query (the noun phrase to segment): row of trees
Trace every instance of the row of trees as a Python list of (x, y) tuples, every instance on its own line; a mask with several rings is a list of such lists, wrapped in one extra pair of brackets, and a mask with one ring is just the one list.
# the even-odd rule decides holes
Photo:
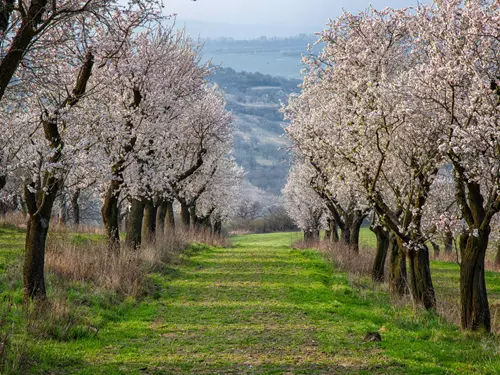
[(212, 71), (208, 64), (201, 64), (201, 46), (181, 32), (162, 25), (161, 6), (155, 2), (139, 1), (125, 7), (108, 0), (66, 1), (54, 1), (50, 7), (42, 1), (31, 2), (30, 9), (25, 9), (23, 4), (0, 3), (0, 59), (0, 124), (1, 188), (16, 192), (21, 185), (28, 218), (24, 267), (24, 285), (26, 298), (46, 299), (44, 272), (45, 244), (56, 199), (62, 192), (71, 197), (74, 215), (78, 213), (78, 199), (84, 193), (102, 197), (101, 214), (108, 238), (109, 252), (116, 254), (120, 251), (119, 218), (127, 206), (126, 245), (135, 249), (145, 240), (152, 240), (174, 226), (173, 200), (180, 202), (183, 225), (195, 228), (204, 226), (218, 232), (234, 204), (243, 173), (231, 157), (233, 125), (220, 89), (206, 83)]
[(362, 220), (369, 215), (379, 244), (374, 279), (381, 281), (386, 252), (390, 252), (390, 288), (394, 293), (404, 294), (408, 283), (412, 297), (428, 309), (435, 309), (436, 302), (429, 264), (429, 240), (436, 246), (440, 238), (449, 250), (454, 237), (460, 250), (461, 326), (469, 330), (490, 329), (490, 315), (484, 275), (485, 258), (493, 223), (500, 208), (500, 35), (500, 4), (495, 0), (437, 0), (432, 4), (410, 9), (368, 10), (358, 14), (345, 13), (320, 34), (319, 42), (325, 45), (320, 54), (303, 57), (306, 66), (301, 95), (292, 96), (283, 111), (291, 123), (286, 130), (294, 145), (297, 157), (284, 192), (288, 199), (289, 211), (299, 225), (314, 237), (327, 219), (331, 234), (340, 226), (342, 240), (357, 251), (357, 235)]

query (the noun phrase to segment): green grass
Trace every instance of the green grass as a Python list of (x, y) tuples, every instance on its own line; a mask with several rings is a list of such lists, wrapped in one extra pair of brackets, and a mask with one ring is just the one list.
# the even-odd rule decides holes
[[(438, 316), (402, 306), (392, 307), (389, 297), (383, 290), (351, 285), (346, 274), (332, 270), (319, 253), (309, 250), (292, 250), (289, 245), (301, 236), (296, 232), (232, 237), (233, 248), (192, 247), (181, 264), (152, 276), (157, 288), (155, 294), (140, 301), (129, 299), (98, 303), (99, 295), (83, 287), (71, 286), (69, 298), (79, 302), (88, 293), (85, 312), (100, 329), (97, 335), (84, 335), (77, 339), (64, 342), (46, 339), (28, 343), (28, 348), (33, 367), (30, 373), (71, 374), (349, 374), (496, 374), (500, 372), (499, 342), (495, 337), (460, 333), (456, 326), (446, 323)], [(0, 260), (15, 258), (15, 248), (22, 246), (22, 234), (9, 230), (0, 232)], [(438, 282), (458, 291), (456, 265), (439, 262), (433, 264)], [(364, 343), (363, 336), (368, 332), (381, 330), (382, 343)], [(491, 290), (498, 291), (500, 284), (497, 274), (489, 273), (487, 282)]]

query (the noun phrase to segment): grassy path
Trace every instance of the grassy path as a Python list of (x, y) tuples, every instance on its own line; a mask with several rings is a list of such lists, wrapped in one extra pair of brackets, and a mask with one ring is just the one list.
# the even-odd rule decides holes
[[(39, 365), (35, 373), (64, 374), (70, 373), (87, 374), (468, 374), (494, 374), (500, 372), (497, 341), (465, 336), (452, 325), (443, 324), (437, 317), (423, 313), (416, 316), (407, 308), (391, 307), (386, 294), (365, 288), (352, 288), (344, 274), (333, 272), (317, 252), (292, 250), (288, 246), (291, 240), (283, 234), (241, 236), (233, 241), (234, 247), (226, 249), (206, 249), (193, 253), (186, 262), (174, 270), (154, 276), (159, 288), (156, 296), (137, 304), (132, 301), (94, 337), (67, 342), (45, 341), (38, 350)], [(366, 332), (380, 330), (384, 340), (380, 343), (365, 343), (362, 338)]]

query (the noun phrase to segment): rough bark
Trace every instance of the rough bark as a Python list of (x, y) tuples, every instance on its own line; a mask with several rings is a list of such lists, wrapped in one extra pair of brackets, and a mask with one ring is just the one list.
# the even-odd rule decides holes
[(380, 226), (370, 227), (370, 229), (376, 234), (377, 242), (376, 253), (372, 270), (372, 280), (375, 282), (380, 283), (384, 281), (385, 275), (385, 264), (388, 251), (389, 245), (390, 240), (388, 231), (384, 230), (384, 228)]
[(80, 223), (80, 208), (79, 201), (80, 193), (80, 189), (78, 189), (73, 193), (71, 201), (73, 216), (73, 224), (77, 227)]
[(190, 226), (190, 216), (189, 207), (186, 203), (182, 202), (181, 203), (181, 217), (182, 223), (185, 228), (189, 228)]
[(6, 89), (19, 66), (33, 39), (35, 38), (39, 31), (38, 27), (41, 23), (47, 4), (47, 0), (32, 0), (26, 13), (22, 18), (22, 23), (15, 36), (9, 49), (5, 55), (3, 55), (0, 64), (0, 100), (2, 99)]
[(214, 223), (214, 233), (220, 236), (222, 232), (222, 221), (220, 220), (216, 220)]
[(119, 219), (119, 190), (121, 183), (117, 180), (111, 181), (105, 196), (102, 208), (101, 209), (101, 213), (108, 240), (108, 250), (115, 252), (119, 252), (120, 248)]
[(156, 221), (157, 207), (152, 200), (145, 201), (144, 212), (143, 222), (142, 229), (142, 241), (145, 243), (150, 243), (154, 241), (156, 232)]
[(125, 242), (127, 246), (132, 249), (136, 249), (141, 246), (142, 236), (142, 231), (144, 212), (145, 202), (141, 199), (137, 199), (133, 198), (131, 201), (131, 206), (130, 211), (127, 217), (126, 228), (126, 237)]
[(69, 213), (69, 208), (67, 202), (67, 194), (63, 192), (61, 192), (60, 197), (60, 202), (59, 213), (58, 224), (61, 225), (66, 225), (68, 221)]
[(433, 248), (434, 252), (434, 258), (438, 259), (440, 255), (440, 249), (439, 245), (435, 242), (434, 241), (430, 241), (431, 244)]
[(453, 250), (453, 236), (452, 232), (448, 231), (446, 232), (445, 233), (445, 249), (444, 249), (446, 254), (451, 254)]
[(167, 212), (167, 204), (165, 200), (161, 200), (158, 205), (156, 212), (156, 221), (155, 225), (156, 229), (156, 238), (157, 240), (163, 237), (165, 229), (165, 223)]
[(333, 242), (337, 242), (339, 241), (338, 226), (334, 219), (330, 223), (331, 238)]
[(167, 231), (172, 230), (175, 228), (175, 219), (174, 215), (173, 202), (171, 201), (167, 201), (166, 204), (166, 215), (165, 228), (164, 232), (166, 233)]
[(349, 237), (349, 242), (351, 249), (356, 253), (360, 252), (359, 251), (359, 239), (360, 229), (364, 219), (367, 216), (363, 215), (356, 214), (354, 217), (350, 226), (349, 234), (350, 238)]
[(402, 296), (408, 293), (407, 284), (406, 256), (396, 236), (391, 234), (389, 245), (390, 255), (389, 284), (389, 288), (391, 293)]
[(490, 331), (491, 328), (490, 313), (484, 274), (485, 260), (485, 256), (488, 243), (490, 228), (488, 227), (484, 230), (479, 230), (478, 236), (468, 235), (464, 248), (461, 253), (460, 282), (461, 310), (461, 326), (465, 329), (476, 330), (483, 329)]
[(409, 265), (410, 272), (409, 276), (410, 282), (410, 290), (413, 298), (416, 303), (423, 304), (427, 310), (435, 310), (436, 306), (436, 302), (434, 289), (431, 278), (429, 256), (429, 251), (425, 245), (424, 248), (418, 250), (412, 249), (408, 251)]
[[(44, 261), (46, 240), (55, 199), (62, 184), (62, 178), (52, 172), (45, 171), (40, 187), (33, 183), (24, 186), (24, 195), (29, 215), (25, 246), (25, 256), (23, 270), (24, 296), (26, 300), (31, 299), (41, 300), (46, 298), (44, 274)], [(85, 93), (87, 83), (92, 71), (94, 61), (92, 53), (88, 53), (79, 72), (73, 91), (47, 120), (43, 120), (42, 124), (45, 138), (53, 151), (48, 161), (55, 164), (61, 161), (64, 146), (64, 142), (59, 131), (58, 122), (59, 109), (74, 106)], [(2, 80), (6, 77), (3, 70), (5, 62), (12, 50), (12, 46), (0, 64), (0, 99), (2, 96), (5, 88)], [(43, 2), (32, 1), (29, 12)], [(27, 15), (31, 18), (41, 16), (42, 8), (37, 8), (40, 15)], [(22, 34), (24, 26), (22, 26), (17, 35)], [(29, 27), (35, 27), (35, 23)], [(25, 49), (19, 52), (24, 53)]]
[(0, 190), (2, 190), (5, 186), (7, 181), (7, 177), (4, 175), (0, 175)]
[(199, 225), (198, 218), (196, 215), (196, 208), (194, 205), (189, 208), (190, 220), (190, 226), (192, 230), (198, 231), (199, 229)]

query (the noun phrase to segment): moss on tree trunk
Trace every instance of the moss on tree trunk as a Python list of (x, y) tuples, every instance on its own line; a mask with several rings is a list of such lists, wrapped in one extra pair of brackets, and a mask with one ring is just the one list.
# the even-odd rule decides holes
[(390, 257), (389, 280), (389, 288), (391, 293), (402, 296), (408, 293), (407, 284), (406, 256), (404, 252), (400, 243), (395, 235), (391, 235), (389, 245)]
[(389, 247), (389, 233), (380, 226), (376, 226), (370, 229), (375, 233), (377, 240), (376, 253), (372, 269), (372, 280), (378, 283), (383, 282), (385, 277), (385, 264), (388, 251)]
[(436, 303), (435, 294), (430, 271), (429, 253), (428, 249), (425, 245), (424, 248), (418, 249), (412, 249), (408, 251), (410, 275), (409, 274), (410, 284), (410, 291), (416, 303), (423, 304), (427, 310), (434, 310), (436, 307)]
[(477, 330), (484, 329), (488, 331), (491, 329), (491, 320), (484, 274), (484, 261), (488, 242), (490, 227), (485, 230), (479, 230), (477, 236), (467, 236), (465, 246), (462, 252), (460, 272), (461, 321), (461, 325), (463, 329)]
[(44, 263), (46, 240), (49, 227), (49, 219), (40, 215), (33, 216), (35, 217), (30, 216), (28, 220), (26, 236), (23, 275), (25, 298), (41, 300), (46, 298), (46, 293), (44, 275)]

